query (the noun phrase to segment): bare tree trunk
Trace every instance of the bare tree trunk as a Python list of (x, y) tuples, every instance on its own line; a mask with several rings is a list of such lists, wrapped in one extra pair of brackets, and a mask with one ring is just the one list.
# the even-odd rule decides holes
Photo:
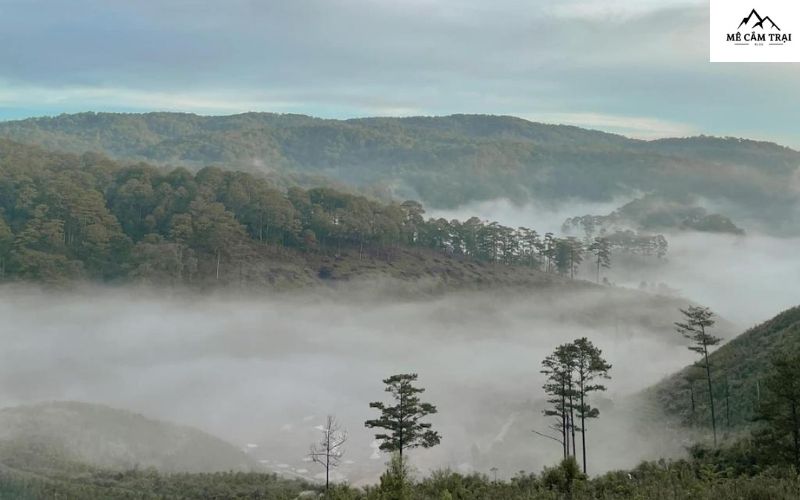
[(792, 434), (793, 436), (794, 450), (795, 470), (800, 472), (800, 431), (797, 407), (797, 402), (793, 400), (791, 403), (791, 409), (793, 424)]
[(725, 393), (726, 427), (730, 429), (730, 404), (729, 389), (729, 385), (727, 375), (725, 378)]
[(571, 429), (572, 451), (572, 456), (576, 458), (577, 458), (576, 447), (575, 424), (573, 411), (571, 409), (570, 413)]
[(575, 427), (574, 412), (573, 401), (571, 392), (570, 391), (569, 404), (570, 408), (569, 415), (571, 429), (572, 449), (572, 456), (577, 458), (576, 449)]
[(582, 452), (583, 470), (585, 475), (587, 472), (586, 441), (585, 432), (586, 434), (585, 419), (585, 414), (586, 412), (584, 400), (584, 396), (583, 383), (581, 383), (581, 424), (582, 446)]
[(708, 385), (711, 415), (712, 427), (714, 444), (715, 448), (717, 445), (717, 441), (716, 422), (714, 401), (713, 392), (713, 388), (708, 357), (708, 350), (705, 344), (703, 346), (704, 352), (706, 372)]
[(562, 382), (561, 408), (562, 418), (562, 441), (564, 449), (564, 459), (567, 459), (569, 456), (569, 435), (568, 431), (567, 410), (565, 390), (565, 386)]
[(216, 280), (219, 280), (220, 260), (220, 251), (221, 250), (217, 249), (216, 269)]
[(571, 247), (570, 250), (570, 278), (574, 280), (574, 251)]
[(326, 464), (325, 468), (326, 478), (326, 483), (325, 485), (326, 493), (329, 489), (329, 473), (330, 469), (331, 447), (331, 432), (332, 434), (330, 419), (328, 421), (328, 431), (326, 435)]
[(401, 391), (399, 404), (400, 412), (399, 419), (400, 423), (399, 432), (399, 460), (402, 469), (403, 459), (403, 450), (404, 446), (403, 433), (404, 418), (403, 409), (404, 397)]

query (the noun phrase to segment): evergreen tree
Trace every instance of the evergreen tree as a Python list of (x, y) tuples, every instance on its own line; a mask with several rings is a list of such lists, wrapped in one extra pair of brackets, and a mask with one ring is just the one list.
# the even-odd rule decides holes
[(556, 417), (553, 427), (560, 435), (560, 441), (562, 445), (564, 458), (570, 457), (570, 443), (572, 442), (574, 456), (574, 434), (572, 401), (574, 393), (573, 373), (575, 366), (575, 353), (573, 347), (569, 344), (564, 344), (557, 347), (554, 352), (543, 360), (541, 373), (546, 374), (546, 380), (543, 388), (548, 397), (547, 402), (551, 405), (543, 411), (544, 416)]
[(606, 390), (606, 386), (593, 382), (599, 378), (610, 378), (608, 373), (612, 366), (603, 359), (601, 350), (595, 346), (587, 338), (583, 337), (573, 342), (575, 362), (577, 403), (577, 413), (580, 420), (580, 427), (582, 442), (583, 471), (587, 474), (586, 429), (586, 419), (599, 417), (599, 410), (589, 404), (589, 395), (593, 392)]
[(413, 495), (412, 486), (412, 472), (410, 467), (407, 462), (402, 459), (398, 452), (393, 452), (387, 466), (387, 470), (381, 475), (379, 486), (380, 500), (411, 500)]
[(710, 348), (721, 343), (722, 339), (712, 335), (707, 332), (715, 323), (714, 314), (708, 307), (690, 306), (688, 309), (679, 309), (684, 316), (684, 321), (675, 323), (677, 332), (681, 334), (690, 341), (689, 349), (701, 355), (701, 365), (705, 370), (708, 388), (714, 446), (717, 446), (716, 420), (712, 378), (708, 356)]
[(375, 435), (376, 439), (381, 442), (379, 449), (388, 452), (397, 452), (400, 461), (403, 460), (404, 451), (418, 447), (429, 448), (440, 443), (441, 438), (438, 432), (432, 430), (432, 424), (421, 420), (425, 417), (437, 413), (437, 409), (434, 405), (420, 401), (418, 394), (422, 393), (425, 389), (413, 386), (418, 377), (415, 373), (394, 375), (382, 381), (386, 386), (385, 391), (391, 394), (392, 398), (396, 404), (391, 406), (380, 402), (372, 402), (369, 406), (381, 412), (380, 418), (365, 421), (366, 428), (378, 428), (386, 431)]
[(765, 380), (766, 395), (759, 407), (759, 419), (767, 423), (766, 433), (760, 435), (762, 439), (766, 438), (769, 444), (769, 448), (778, 455), (784, 455), (794, 466), (796, 470), (800, 473), (800, 355), (783, 353), (773, 359), (771, 373)]
[(606, 269), (610, 268), (611, 263), (610, 259), (611, 255), (609, 242), (606, 238), (600, 237), (596, 237), (592, 243), (588, 248), (594, 257), (597, 271), (597, 283), (600, 283), (600, 273), (601, 267)]

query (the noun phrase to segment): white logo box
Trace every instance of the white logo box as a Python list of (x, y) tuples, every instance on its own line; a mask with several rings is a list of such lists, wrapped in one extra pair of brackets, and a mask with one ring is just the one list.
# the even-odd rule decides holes
[(800, 62), (800, 0), (710, 0), (710, 62)]

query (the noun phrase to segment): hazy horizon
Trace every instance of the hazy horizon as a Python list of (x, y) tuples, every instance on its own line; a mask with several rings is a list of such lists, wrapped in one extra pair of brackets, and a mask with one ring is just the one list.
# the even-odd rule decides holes
[[(0, 119), (87, 110), (118, 111), (164, 110), (227, 113), (261, 109), (326, 117), (441, 115), (457, 112), (510, 114), (537, 121), (571, 124), (645, 138), (705, 134), (770, 140), (800, 149), (800, 133), (793, 111), (798, 108), (799, 75), (790, 64), (749, 65), (708, 63), (708, 5), (697, 0), (612, 1), (570, 0), (556, 4), (543, 3), (416, 0), (398, 3), (369, 0), (310, 0), (302, 3), (229, 1), (223, 13), (203, 2), (107, 2), (84, 0), (68, 5), (13, 0), (0, 6), (0, 31), (7, 42), (0, 51)], [(759, 106), (749, 106), (744, 120), (739, 106), (750, 101), (758, 95)]]
[(443, 118), (462, 115), (485, 116), (500, 116), (520, 119), (533, 123), (554, 126), (570, 126), (625, 137), (631, 139), (645, 141), (656, 141), (662, 139), (703, 137), (731, 138), (761, 142), (774, 143), (780, 146), (795, 150), (800, 152), (800, 143), (793, 145), (781, 142), (777, 140), (752, 136), (717, 135), (699, 130), (683, 135), (667, 134), (651, 136), (638, 136), (634, 134), (617, 131), (613, 127), (607, 128), (595, 127), (590, 124), (582, 124), (575, 122), (544, 121), (513, 114), (475, 113), (454, 112), (443, 114), (385, 115), (326, 116), (301, 113), (264, 110), (249, 110), (233, 113), (218, 113), (171, 110), (167, 109), (161, 110), (97, 110), (87, 109), (82, 111), (73, 111), (48, 114), (24, 115), (4, 118), (0, 114), (0, 123), (34, 119), (56, 118), (63, 114), (100, 113), (123, 114), (144, 114), (169, 113), (184, 114), (205, 117), (223, 117), (249, 114), (253, 113), (287, 115), (298, 115), (327, 120), (343, 121), (373, 118), (405, 118), (426, 117)]

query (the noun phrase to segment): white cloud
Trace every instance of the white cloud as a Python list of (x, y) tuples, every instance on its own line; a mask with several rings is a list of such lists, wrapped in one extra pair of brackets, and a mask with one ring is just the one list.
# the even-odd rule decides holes
[(234, 113), (260, 109), (280, 110), (293, 108), (301, 104), (295, 101), (287, 101), (254, 95), (243, 95), (238, 91), (190, 92), (175, 92), (140, 90), (125, 88), (88, 86), (54, 87), (34, 86), (13, 86), (5, 85), (0, 87), (0, 106), (15, 107), (52, 106), (82, 104), (87, 110), (111, 107), (119, 107), (148, 110), (185, 111), (212, 113)]
[(523, 118), (533, 121), (571, 125), (602, 130), (617, 133), (635, 138), (646, 139), (694, 135), (699, 132), (696, 127), (689, 124), (669, 121), (651, 117), (631, 116), (588, 112), (584, 113), (576, 112), (567, 112), (557, 113), (531, 113), (519, 115)]
[(606, 0), (602, 1), (590, 0), (578, 0), (576, 1), (562, 1), (553, 4), (544, 10), (549, 14), (559, 18), (576, 18), (592, 20), (610, 20), (621, 21), (636, 17), (667, 8), (685, 7), (695, 7), (704, 3), (694, 0)]

